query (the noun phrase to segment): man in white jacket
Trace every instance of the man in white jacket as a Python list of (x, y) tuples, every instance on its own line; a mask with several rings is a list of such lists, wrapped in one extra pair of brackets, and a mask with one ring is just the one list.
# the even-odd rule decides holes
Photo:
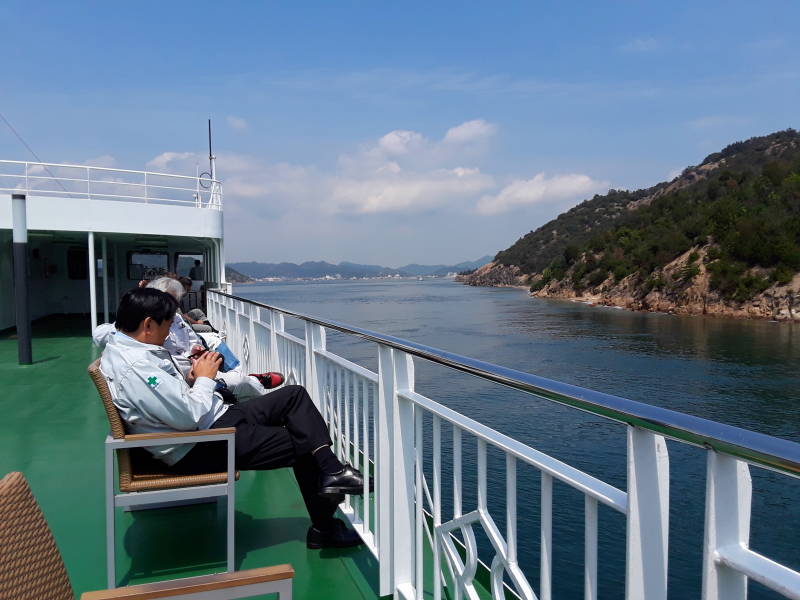
[[(235, 450), (236, 468), (242, 470), (266, 470), (292, 466), (312, 523), (307, 536), (308, 548), (343, 547), (361, 543), (358, 535), (333, 516), (342, 494), (362, 494), (364, 484), (363, 475), (349, 464), (343, 465), (332, 452), (327, 426), (304, 388), (300, 386), (287, 386), (255, 399), (230, 405), (216, 392), (214, 379), (222, 359), (216, 352), (207, 352), (194, 361), (189, 375), (184, 379), (169, 351), (164, 348), (178, 304), (172, 296), (156, 289), (134, 289), (123, 295), (117, 312), (116, 333), (108, 342), (101, 358), (101, 370), (108, 382), (114, 402), (129, 431), (135, 433), (182, 431), (228, 427), (236, 427)], [(178, 473), (193, 473), (225, 470), (225, 453), (218, 442), (152, 448), (151, 452)]]
[[(173, 318), (168, 335), (162, 346), (170, 352), (178, 369), (186, 378), (192, 367), (190, 357), (198, 348), (203, 349), (203, 343), (198, 336), (177, 312)], [(241, 365), (226, 372), (219, 372), (217, 376), (240, 401), (255, 398), (264, 395), (267, 389), (271, 389), (283, 383), (283, 376), (279, 373), (265, 373), (258, 375), (248, 375), (243, 372)], [(183, 287), (178, 280), (164, 276), (148, 282), (146, 286), (170, 294), (179, 304), (183, 293)], [(93, 341), (102, 351), (116, 332), (115, 323), (105, 323), (97, 326), (93, 332)]]

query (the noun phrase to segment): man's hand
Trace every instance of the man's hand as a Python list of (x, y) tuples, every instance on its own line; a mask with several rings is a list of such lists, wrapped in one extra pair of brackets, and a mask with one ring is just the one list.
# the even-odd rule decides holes
[(206, 352), (199, 357), (194, 363), (192, 370), (194, 377), (207, 377), (211, 379), (215, 378), (222, 363), (222, 356), (216, 352)]

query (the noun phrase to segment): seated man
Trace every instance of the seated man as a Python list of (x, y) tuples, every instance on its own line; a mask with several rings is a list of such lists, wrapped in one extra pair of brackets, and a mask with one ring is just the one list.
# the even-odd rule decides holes
[[(238, 399), (243, 400), (263, 395), (267, 389), (273, 388), (282, 384), (284, 380), (280, 373), (272, 372), (246, 375), (240, 365), (235, 368), (219, 374), (219, 376)], [(168, 337), (164, 345), (176, 359), (178, 366), (185, 375), (191, 367), (189, 357), (195, 354), (205, 346), (198, 335), (176, 311)], [(148, 283), (147, 287), (157, 289), (170, 294), (179, 304), (183, 295), (183, 286), (178, 280), (168, 277), (160, 277)]]
[[(101, 358), (100, 368), (108, 383), (114, 402), (131, 433), (163, 432), (235, 427), (235, 463), (238, 470), (266, 470), (292, 466), (312, 524), (307, 533), (307, 547), (312, 548), (353, 546), (361, 543), (358, 535), (333, 516), (342, 494), (362, 494), (364, 482), (362, 474), (349, 464), (343, 465), (332, 452), (326, 424), (304, 388), (300, 386), (288, 386), (261, 397), (231, 405), (224, 403), (215, 390), (215, 379), (221, 360), (217, 353), (207, 352), (194, 361), (187, 383), (178, 370), (170, 353), (163, 347), (178, 305), (171, 295), (151, 288), (129, 290), (121, 299), (116, 318), (117, 333), (110, 338)], [(218, 442), (152, 448), (148, 450), (178, 473), (186, 474), (226, 470), (226, 455)]]
[[(219, 373), (217, 379), (222, 381), (231, 393), (240, 401), (264, 395), (266, 390), (280, 386), (285, 380), (280, 373), (272, 372), (246, 375), (240, 365), (228, 371)], [(163, 345), (172, 355), (178, 368), (186, 378), (192, 368), (190, 357), (202, 350), (205, 344), (176, 311), (168, 336)], [(173, 278), (164, 276), (147, 282), (145, 287), (157, 289), (170, 294), (179, 303), (182, 296), (183, 286)], [(100, 324), (93, 333), (93, 342), (102, 349), (117, 331), (113, 324)]]

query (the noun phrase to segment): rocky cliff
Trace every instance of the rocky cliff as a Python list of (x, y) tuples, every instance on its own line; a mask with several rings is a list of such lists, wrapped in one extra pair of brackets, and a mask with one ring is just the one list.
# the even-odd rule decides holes
[[(748, 300), (739, 301), (725, 297), (710, 287), (711, 275), (708, 269), (708, 248), (692, 248), (643, 281), (640, 275), (632, 274), (617, 282), (611, 275), (594, 287), (584, 288), (573, 283), (570, 272), (565, 278), (548, 282), (541, 289), (531, 292), (531, 296), (567, 299), (593, 304), (618, 307), (633, 310), (691, 315), (706, 315), (743, 318), (755, 318), (782, 321), (800, 321), (800, 274), (795, 274), (788, 283), (774, 283)], [(535, 288), (540, 278), (535, 277), (533, 283)], [(763, 274), (751, 273), (752, 277)]]

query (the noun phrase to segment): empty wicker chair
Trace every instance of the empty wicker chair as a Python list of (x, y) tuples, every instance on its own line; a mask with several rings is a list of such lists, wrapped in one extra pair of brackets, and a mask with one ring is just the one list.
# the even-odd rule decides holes
[[(235, 428), (225, 428), (184, 432), (141, 434), (126, 434), (123, 422), (113, 401), (108, 385), (99, 367), (99, 358), (88, 367), (88, 372), (96, 387), (109, 421), (110, 432), (105, 441), (105, 488), (107, 555), (107, 584), (109, 588), (116, 586), (115, 565), (115, 507), (140, 507), (168, 502), (185, 501), (226, 496), (227, 506), (227, 571), (234, 571), (234, 481), (239, 477), (234, 468), (234, 450)], [(210, 441), (227, 441), (228, 471), (195, 475), (179, 475), (172, 473), (167, 465), (153, 458), (144, 448), (152, 446), (191, 442), (205, 442)], [(114, 453), (117, 455), (119, 492), (115, 491), (114, 472)]]
[[(74, 600), (74, 595), (64, 564), (47, 523), (22, 473), (12, 471), (0, 481), (0, 597), (4, 600)], [(165, 598), (177, 596), (191, 598), (193, 594), (203, 598), (240, 598), (278, 592), (280, 600), (290, 600), (294, 572), (291, 565), (279, 565), (230, 573), (211, 575), (84, 593), (80, 600), (111, 600), (115, 599), (138, 600)]]

